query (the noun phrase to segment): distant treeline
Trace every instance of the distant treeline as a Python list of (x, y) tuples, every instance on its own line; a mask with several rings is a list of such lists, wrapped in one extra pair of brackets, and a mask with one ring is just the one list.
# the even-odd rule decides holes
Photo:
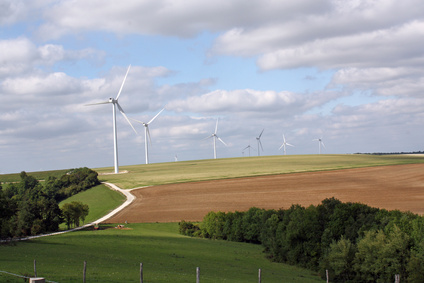
[(424, 154), (424, 151), (415, 151), (413, 152), (394, 152), (386, 153), (382, 152), (370, 153), (355, 153), (357, 154), (361, 154), (378, 155), (394, 155), (411, 154)]
[(96, 172), (88, 168), (79, 168), (73, 169), (59, 178), (55, 177), (49, 177), (42, 183), (32, 176), (23, 171), (20, 175), (20, 182), (4, 184), (0, 185), (0, 238), (4, 239), (7, 238), (20, 237), (58, 231), (60, 223), (66, 221), (69, 227), (72, 224), (79, 224), (79, 218), (83, 220), (88, 213), (88, 207), (78, 203), (74, 203), (71, 207), (67, 206), (63, 212), (59, 207), (57, 203), (77, 193), (85, 190), (99, 184)]
[(334, 198), (323, 200), (320, 205), (305, 207), (294, 205), (288, 209), (270, 210), (252, 208), (245, 212), (209, 212), (200, 223), (194, 223), (182, 221), (178, 225), (181, 234), (200, 237), (261, 244), (265, 249), (266, 254), (271, 260), (300, 266), (320, 272), (324, 279), (327, 269), (332, 282), (393, 282), (395, 274), (399, 274), (404, 282), (424, 282), (424, 217), (407, 212), (391, 211), (371, 207), (358, 203), (344, 203)]

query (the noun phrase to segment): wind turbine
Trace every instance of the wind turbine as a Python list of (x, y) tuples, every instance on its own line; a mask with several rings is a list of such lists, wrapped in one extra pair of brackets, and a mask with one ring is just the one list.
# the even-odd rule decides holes
[(228, 145), (222, 140), (222, 139), (217, 136), (218, 122), (218, 118), (216, 124), (215, 132), (213, 133), (209, 136), (204, 139), (213, 138), (214, 154), (214, 159), (216, 159), (216, 140), (218, 140), (226, 146)]
[(146, 164), (149, 164), (148, 153), (148, 142), (149, 140), (151, 145), (151, 139), (148, 125), (153, 122), (159, 115), (163, 111), (166, 109), (164, 107), (160, 112), (155, 115), (149, 122), (145, 123), (132, 118), (131, 119), (141, 124), (145, 127), (145, 156)]
[(280, 147), (279, 150), (282, 148), (284, 148), (284, 155), (286, 155), (286, 146), (290, 146), (294, 147), (294, 145), (292, 145), (286, 142), (286, 140), (284, 134), (283, 135), (283, 143)]
[(136, 133), (137, 133), (135, 129), (126, 115), (124, 111), (118, 102), (119, 97), (123, 88), (125, 82), (130, 69), (131, 65), (129, 65), (125, 76), (117, 95), (115, 99), (113, 98), (109, 98), (109, 100), (103, 102), (90, 104), (86, 104), (86, 106), (112, 103), (113, 109), (113, 126), (114, 148), (114, 171), (116, 174), (119, 173), (118, 158), (118, 154), (117, 135), (116, 114), (116, 106), (117, 106), (119, 110), (124, 117), (130, 125), (134, 131)]
[(318, 141), (319, 150), (319, 154), (321, 154), (321, 145), (324, 149), (325, 147), (325, 146), (322, 140), (322, 138), (318, 138), (320, 139), (315, 139), (312, 141)]
[(260, 150), (259, 146), (260, 146), (263, 152), (263, 149), (260, 139), (264, 130), (264, 128), (258, 137), (256, 137), (256, 138), (258, 145), (258, 156), (260, 156)]
[(254, 150), (250, 145), (250, 143), (248, 146), (243, 149), (243, 153), (245, 149), (249, 149), (249, 158), (251, 156), (250, 153), (250, 149), (252, 148)]

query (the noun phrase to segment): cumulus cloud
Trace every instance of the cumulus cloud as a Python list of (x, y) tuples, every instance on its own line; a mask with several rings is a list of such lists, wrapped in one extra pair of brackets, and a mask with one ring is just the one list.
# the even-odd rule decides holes
[(17, 38), (0, 40), (0, 63), (0, 78), (3, 76), (11, 76), (36, 71), (39, 67), (46, 66), (50, 66), (58, 62), (68, 61), (89, 60), (87, 61), (98, 62), (105, 55), (104, 52), (89, 48), (78, 50), (65, 50), (62, 45), (52, 44), (47, 44), (38, 46), (35, 44), (27, 37), (19, 37)]
[(375, 95), (386, 96), (407, 96), (421, 98), (424, 85), (424, 73), (420, 68), (408, 67), (402, 67), (394, 68), (383, 67), (379, 68), (350, 68), (342, 69), (335, 73), (330, 85), (334, 87), (341, 86), (348, 89), (366, 91), (370, 92)]
[(278, 21), (282, 18), (288, 18), (296, 17), (308, 11), (324, 11), (329, 5), (328, 1), (322, 0), (317, 1), (301, 0), (293, 2), (289, 1), (282, 2), (270, 0), (264, 1), (256, 0), (247, 2), (242, 0), (232, 1), (200, 1), (196, 0), (184, 1), (158, 0), (142, 1), (126, 1), (125, 5), (110, 0), (106, 1), (99, 0), (87, 1), (76, 0), (78, 1), (60, 1), (45, 13), (47, 22), (40, 27), (39, 34), (45, 38), (57, 38), (68, 33), (74, 33), (84, 30), (101, 30), (121, 34), (156, 34), (168, 36), (189, 37), (194, 36), (206, 30), (214, 32), (224, 31), (230, 28), (241, 26), (255, 27), (264, 23), (270, 23)]

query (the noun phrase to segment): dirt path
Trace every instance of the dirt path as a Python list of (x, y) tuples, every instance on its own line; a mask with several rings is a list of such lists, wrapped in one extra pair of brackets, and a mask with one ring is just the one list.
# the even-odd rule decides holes
[(319, 204), (323, 199), (333, 197), (345, 202), (360, 202), (376, 207), (385, 208), (390, 210), (397, 209), (404, 211), (408, 210), (415, 213), (424, 214), (424, 164), (387, 166), (318, 172), (289, 174), (197, 182), (156, 186), (143, 188), (132, 191), (136, 198), (129, 206), (106, 221), (108, 223), (121, 223), (127, 221), (131, 223), (152, 222), (173, 222), (183, 220), (199, 221), (210, 211), (241, 211), (246, 210), (253, 206), (269, 209), (289, 208), (293, 204), (300, 204), (304, 206)]

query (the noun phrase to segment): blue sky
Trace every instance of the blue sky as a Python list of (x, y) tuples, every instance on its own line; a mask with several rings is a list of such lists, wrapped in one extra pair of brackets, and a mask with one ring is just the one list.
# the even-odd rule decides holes
[[(0, 173), (83, 167), (113, 167), (112, 105), (84, 106), (116, 96), (130, 63), (131, 67), (119, 100), (128, 117), (147, 122), (166, 105), (166, 109), (150, 126), (152, 144), (149, 150), (149, 162), (172, 162), (177, 154), (179, 161), (213, 158), (212, 140), (203, 139), (213, 133), (219, 117), (218, 135), (227, 145), (217, 144), (217, 158), (248, 156), (247, 146), (252, 145), (251, 155), (258, 155), (256, 138), (264, 128), (261, 156), (283, 154), (280, 148), (284, 136), (293, 147), (287, 148), (287, 154), (318, 154), (318, 145), (314, 139), (322, 138), (325, 144), (324, 153), (423, 151), (424, 90), (424, 1), (352, 0), (247, 1), (159, 0), (130, 1), (80, 0), (68, 1), (38, 0), (34, 1), (4, 0), (0, 2), (0, 128)], [(119, 165), (143, 164), (145, 159), (143, 126), (135, 123), (137, 136), (122, 115), (117, 115), (119, 159)]]

